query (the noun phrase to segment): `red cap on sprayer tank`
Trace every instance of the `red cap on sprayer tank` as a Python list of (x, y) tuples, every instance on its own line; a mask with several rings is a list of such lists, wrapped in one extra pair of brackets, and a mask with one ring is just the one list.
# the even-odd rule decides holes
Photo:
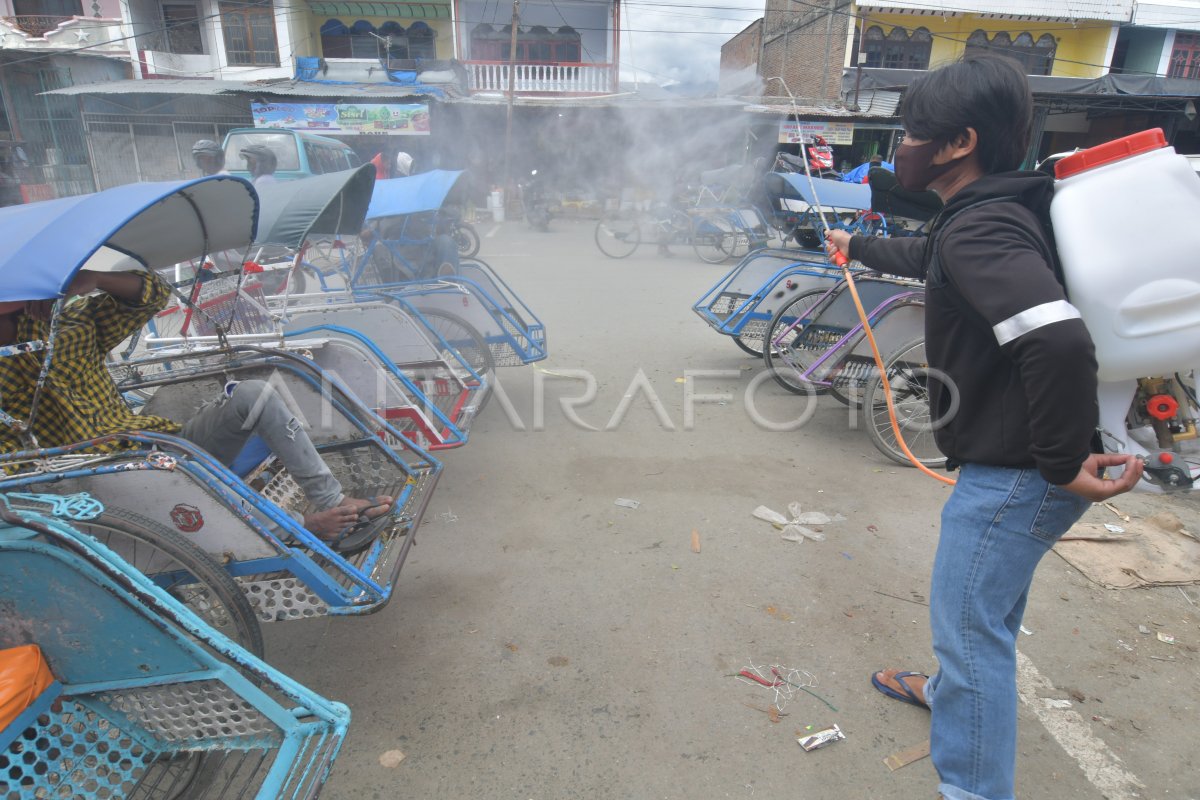
[(1166, 138), (1161, 128), (1156, 128), (1134, 134), (1083, 150), (1063, 158), (1055, 164), (1055, 176), (1061, 180), (1084, 171), (1167, 146)]

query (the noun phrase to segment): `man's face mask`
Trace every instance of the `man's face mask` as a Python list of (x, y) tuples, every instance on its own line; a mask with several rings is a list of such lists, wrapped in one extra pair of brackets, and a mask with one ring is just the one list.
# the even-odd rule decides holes
[(901, 187), (910, 191), (925, 191), (933, 181), (957, 168), (961, 164), (961, 159), (955, 159), (942, 164), (933, 164), (932, 160), (946, 143), (938, 138), (921, 144), (908, 144), (907, 139), (897, 148), (894, 158), (894, 167), (897, 180)]

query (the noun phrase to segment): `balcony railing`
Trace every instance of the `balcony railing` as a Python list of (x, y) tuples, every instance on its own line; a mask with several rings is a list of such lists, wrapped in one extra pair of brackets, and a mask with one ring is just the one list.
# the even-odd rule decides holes
[(511, 65), (506, 62), (466, 61), (465, 65), (468, 71), (469, 90), (473, 92), (507, 92), (509, 88), (509, 69), (515, 69), (513, 90), (519, 94), (573, 94), (588, 95), (607, 94), (615, 91), (615, 71), (611, 64), (519, 64)]
[(35, 38), (44, 38), (45, 34), (56, 29), (62, 24), (75, 18), (71, 16), (29, 15), (2, 17), (6, 22)]

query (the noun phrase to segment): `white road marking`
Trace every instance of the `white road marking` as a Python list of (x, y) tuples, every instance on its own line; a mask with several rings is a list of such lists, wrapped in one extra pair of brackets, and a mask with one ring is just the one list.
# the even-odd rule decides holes
[(1055, 709), (1044, 703), (1040, 695), (1051, 695), (1060, 693), (1053, 683), (1040, 674), (1030, 659), (1017, 651), (1017, 689), (1021, 701), (1030, 708), (1049, 733), (1078, 764), (1090, 782), (1109, 800), (1135, 800), (1140, 797), (1137, 790), (1145, 786), (1134, 775), (1125, 769), (1119, 757), (1099, 738), (1092, 733), (1089, 724), (1078, 712), (1068, 709)]
[(485, 238), (491, 238), (500, 230), (501, 226), (500, 224), (496, 224), (485, 234)]

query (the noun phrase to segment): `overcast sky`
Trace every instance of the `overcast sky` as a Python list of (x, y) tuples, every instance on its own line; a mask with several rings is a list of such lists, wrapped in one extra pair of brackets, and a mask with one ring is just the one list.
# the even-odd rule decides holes
[(721, 45), (751, 22), (762, 16), (766, 0), (625, 0), (622, 4), (621, 80), (626, 81), (637, 80), (662, 84), (677, 81), (687, 83), (717, 80)]

